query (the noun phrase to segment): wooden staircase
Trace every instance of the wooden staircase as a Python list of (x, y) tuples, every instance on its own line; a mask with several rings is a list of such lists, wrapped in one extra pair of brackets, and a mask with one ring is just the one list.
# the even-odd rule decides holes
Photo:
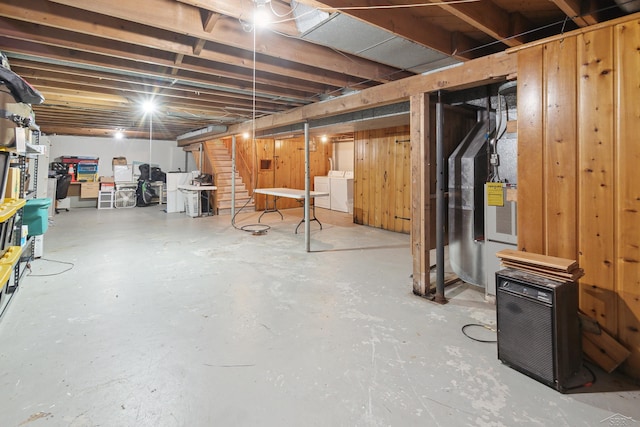
[[(225, 145), (218, 141), (204, 143), (205, 148), (204, 152), (208, 159), (215, 169), (215, 176), (214, 183), (217, 187), (216, 194), (216, 198), (218, 214), (222, 215), (231, 213), (232, 199), (232, 159), (228, 150)], [(235, 177), (235, 185), (236, 189), (235, 204), (236, 211), (243, 207), (243, 211), (255, 211), (255, 202), (251, 198), (239, 173), (236, 170)]]

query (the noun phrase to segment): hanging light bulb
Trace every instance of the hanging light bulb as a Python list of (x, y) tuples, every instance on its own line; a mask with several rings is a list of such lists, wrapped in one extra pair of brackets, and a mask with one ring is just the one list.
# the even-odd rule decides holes
[(270, 0), (254, 0), (256, 6), (254, 10), (253, 22), (256, 27), (261, 28), (267, 27), (271, 20), (270, 15), (266, 7), (266, 3), (270, 3)]

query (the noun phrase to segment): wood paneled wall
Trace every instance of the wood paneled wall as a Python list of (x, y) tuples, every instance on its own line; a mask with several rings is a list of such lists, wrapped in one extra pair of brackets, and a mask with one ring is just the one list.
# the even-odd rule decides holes
[[(304, 136), (281, 140), (275, 139), (264, 139), (256, 140), (254, 144), (251, 140), (237, 139), (236, 144), (236, 156), (238, 160), (237, 166), (240, 173), (244, 176), (257, 176), (256, 188), (267, 188), (280, 187), (305, 189), (305, 181)], [(313, 189), (313, 177), (327, 175), (328, 169), (328, 159), (331, 155), (331, 142), (324, 143), (319, 140), (311, 139), (310, 146), (315, 148), (310, 151), (310, 179), (311, 189)], [(278, 208), (282, 209), (300, 207), (299, 203), (292, 199), (281, 198), (278, 202)], [(256, 195), (256, 210), (265, 210), (265, 195)]]
[(633, 352), (623, 367), (634, 378), (640, 378), (640, 144), (638, 140), (640, 131), (640, 19), (602, 27), (518, 51), (518, 193), (518, 246), (523, 250), (578, 260), (586, 275), (580, 280), (580, 306)]
[[(409, 233), (411, 229), (411, 138), (409, 126), (355, 132), (354, 140), (355, 158), (354, 201), (354, 222), (361, 224), (398, 232)], [(476, 121), (476, 113), (448, 106), (445, 110), (444, 125), (444, 145), (445, 161)], [(430, 169), (428, 182), (424, 182), (430, 195), (435, 196), (435, 181), (436, 177), (435, 158), (435, 137), (432, 137), (429, 149), (433, 165)], [(435, 201), (431, 206), (430, 247), (435, 248)], [(430, 135), (435, 135), (435, 104), (430, 103), (429, 110)]]
[(410, 138), (409, 126), (398, 127), (366, 131), (357, 131), (354, 136), (355, 161), (354, 170), (354, 223), (405, 233), (410, 232), (411, 200)]

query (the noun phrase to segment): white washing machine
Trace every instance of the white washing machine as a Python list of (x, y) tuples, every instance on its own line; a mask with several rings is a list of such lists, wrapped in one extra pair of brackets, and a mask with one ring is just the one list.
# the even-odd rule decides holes
[[(314, 191), (325, 192), (330, 193), (330, 180), (329, 176), (314, 176)], [(326, 196), (322, 197), (318, 197), (314, 198), (314, 202), (316, 207), (331, 209), (331, 201), (330, 196)]]
[(353, 213), (353, 171), (329, 171), (330, 185), (330, 209), (333, 210), (342, 212)]

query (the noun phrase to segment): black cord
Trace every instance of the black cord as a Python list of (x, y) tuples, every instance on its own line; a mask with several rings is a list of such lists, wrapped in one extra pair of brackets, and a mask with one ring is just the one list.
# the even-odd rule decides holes
[[(267, 225), (258, 223), (252, 224), (248, 224), (241, 227), (237, 226), (235, 221), (238, 214), (250, 203), (253, 198), (252, 195), (239, 210), (237, 210), (232, 218), (231, 223), (234, 228), (241, 231), (249, 232), (259, 234), (263, 234), (267, 232), (271, 227)], [(252, 229), (248, 227), (254, 227)]]
[(496, 329), (484, 324), (471, 323), (473, 324), (467, 324), (463, 326), (462, 326), (461, 330), (464, 335), (469, 338), (475, 341), (483, 343), (495, 343), (498, 341), (496, 340), (484, 340), (472, 337), (466, 331), (467, 328), (472, 326), (477, 327), (481, 327), (485, 329), (487, 329), (493, 332), (496, 332)]
[(66, 269), (56, 273), (46, 274), (32, 274), (30, 268), (30, 273), (26, 275), (28, 276), (35, 277), (46, 277), (59, 275), (69, 271), (75, 267), (74, 263), (55, 260), (43, 258), (39, 258), (39, 260), (68, 265), (70, 265), (70, 267)]

